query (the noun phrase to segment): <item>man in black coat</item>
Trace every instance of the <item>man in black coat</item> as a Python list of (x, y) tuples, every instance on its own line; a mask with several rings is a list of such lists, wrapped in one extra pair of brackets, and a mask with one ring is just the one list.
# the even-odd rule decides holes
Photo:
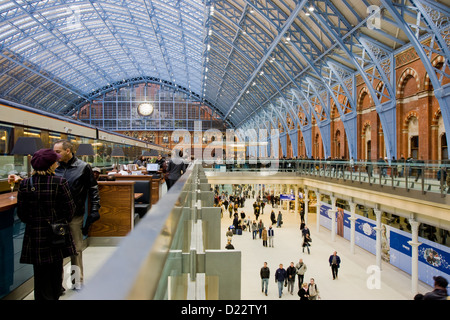
[[(100, 199), (98, 185), (90, 165), (76, 157), (73, 152), (73, 147), (72, 143), (66, 140), (59, 140), (54, 143), (53, 150), (60, 155), (59, 165), (55, 171), (55, 175), (63, 177), (68, 181), (69, 187), (76, 206), (75, 214), (70, 224), (71, 232), (74, 240), (77, 253), (76, 255), (71, 256), (71, 260), (72, 268), (77, 267), (75, 274), (79, 276), (74, 283), (74, 289), (80, 289), (83, 282), (83, 269), (82, 254), (83, 234), (87, 235), (92, 224), (100, 218), (99, 212), (100, 206)], [(83, 227), (83, 223), (85, 212), (85, 205), (88, 198), (90, 202), (90, 210)]]
[(334, 251), (333, 256), (332, 254), (329, 258), (329, 263), (332, 270), (333, 280), (335, 280), (338, 276), (338, 270), (340, 266), (340, 261), (341, 263), (340, 257), (338, 256), (336, 251)]

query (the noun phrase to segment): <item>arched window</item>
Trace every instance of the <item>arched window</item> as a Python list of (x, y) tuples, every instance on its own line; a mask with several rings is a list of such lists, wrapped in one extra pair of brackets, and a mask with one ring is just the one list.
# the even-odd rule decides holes
[(366, 147), (366, 152), (365, 156), (367, 160), (370, 160), (371, 158), (371, 126), (369, 125), (368, 124), (365, 128), (364, 134)]
[(438, 123), (438, 135), (439, 139), (438, 142), (438, 156), (440, 160), (448, 160), (449, 158), (447, 141), (446, 136), (445, 128), (444, 126), (442, 114), (439, 116)]
[(443, 133), (441, 136), (441, 143), (440, 141), (441, 149), (441, 160), (448, 160), (449, 158), (448, 152), (448, 148), (446, 136), (446, 133)]
[(419, 134), (418, 121), (416, 117), (412, 115), (409, 119), (408, 124), (408, 134), (409, 152), (411, 157), (415, 159), (418, 159), (419, 155)]

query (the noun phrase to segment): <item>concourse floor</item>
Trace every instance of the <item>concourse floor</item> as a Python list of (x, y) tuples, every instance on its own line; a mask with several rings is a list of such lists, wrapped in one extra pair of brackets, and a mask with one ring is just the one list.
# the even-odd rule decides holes
[[(278, 299), (278, 287), (274, 279), (275, 272), (281, 262), (286, 269), (293, 261), (295, 265), (301, 258), (308, 267), (303, 282), (309, 282), (311, 277), (315, 279), (322, 300), (412, 300), (414, 296), (411, 292), (411, 276), (401, 270), (383, 261), (380, 276), (380, 287), (369, 289), (375, 285), (373, 272), (367, 273), (367, 268), (376, 263), (374, 255), (356, 246), (354, 255), (350, 251), (350, 241), (338, 236), (332, 243), (330, 231), (322, 226), (317, 233), (315, 214), (311, 214), (307, 221), (311, 233), (312, 243), (309, 254), (301, 248), (300, 218), (298, 214), (291, 213), (281, 209), (284, 223), (281, 228), (274, 227), (274, 247), (264, 247), (261, 239), (252, 240), (252, 232), (244, 231), (242, 235), (234, 235), (231, 240), (234, 247), (242, 252), (241, 293), (241, 300)], [(333, 280), (328, 260), (334, 250), (342, 258), (337, 280)], [(270, 270), (270, 276), (267, 297), (261, 290), (260, 269), (266, 261)], [(227, 241), (225, 234), (232, 221), (227, 213), (222, 219), (222, 248), (224, 248)], [(295, 282), (292, 296), (284, 286), (282, 299), (297, 300), (298, 278)], [(267, 230), (271, 223), (270, 219), (271, 205), (266, 205), (264, 213), (260, 216)], [(253, 205), (254, 199), (247, 199), (242, 210), (254, 220)], [(419, 281), (419, 293), (426, 293), (433, 288)], [(274, 208), (276, 215), (280, 209)]]
[[(300, 220), (298, 215), (282, 210), (284, 224), (279, 228), (274, 227), (274, 247), (263, 247), (262, 240), (258, 238), (253, 241), (251, 232), (244, 231), (242, 235), (234, 235), (231, 240), (236, 250), (242, 251), (241, 284), (241, 300), (262, 300), (266, 299), (281, 300), (298, 300), (297, 290), (292, 295), (287, 292), (287, 288), (283, 288), (283, 296), (279, 299), (277, 285), (274, 280), (274, 274), (281, 262), (286, 269), (291, 262), (297, 263), (300, 258), (306, 263), (308, 269), (305, 275), (305, 282), (309, 282), (310, 277), (315, 279), (322, 300), (413, 300), (413, 295), (411, 291), (411, 279), (409, 275), (397, 268), (383, 262), (379, 289), (369, 289), (367, 283), (370, 276), (366, 271), (368, 267), (375, 264), (375, 256), (368, 252), (356, 246), (354, 255), (350, 253), (349, 241), (336, 235), (335, 243), (331, 241), (330, 231), (322, 226), (317, 233), (315, 214), (311, 214), (308, 220), (308, 225), (313, 240), (310, 254), (302, 253), (300, 232), (299, 227)], [(116, 247), (98, 247), (90, 246), (83, 251), (85, 285), (102, 268)], [(338, 278), (333, 281), (328, 259), (335, 249), (342, 260)], [(259, 272), (265, 260), (268, 264), (270, 272), (268, 296), (261, 292), (261, 282)], [(226, 229), (232, 224), (232, 220), (227, 213), (222, 219), (221, 227), (222, 239), (222, 249), (226, 244)], [(264, 214), (260, 216), (267, 228), (270, 224), (270, 214), (272, 207), (268, 204), (264, 210)], [(247, 199), (244, 208), (240, 208), (253, 219), (253, 206), (254, 199)], [(67, 300), (76, 297), (77, 291), (67, 289), (65, 295), (61, 296), (60, 300)], [(433, 289), (429, 286), (419, 281), (419, 293), (425, 293)], [(65, 266), (65, 284), (69, 273), (70, 264)], [(24, 299), (29, 300), (34, 299), (33, 292)], [(297, 278), (293, 288), (298, 289)], [(279, 209), (275, 208), (275, 213), (278, 214)]]

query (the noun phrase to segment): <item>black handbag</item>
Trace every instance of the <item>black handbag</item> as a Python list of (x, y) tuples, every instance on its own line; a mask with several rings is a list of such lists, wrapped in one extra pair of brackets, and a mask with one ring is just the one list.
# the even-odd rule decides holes
[(50, 225), (52, 232), (51, 242), (52, 246), (56, 247), (60, 247), (65, 245), (67, 241), (67, 237), (70, 231), (68, 222), (61, 222), (59, 223), (50, 223)]

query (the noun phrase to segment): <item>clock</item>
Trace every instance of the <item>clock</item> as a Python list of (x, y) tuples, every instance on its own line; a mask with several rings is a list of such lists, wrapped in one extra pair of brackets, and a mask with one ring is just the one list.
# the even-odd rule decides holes
[(143, 103), (139, 105), (138, 104), (137, 112), (142, 116), (148, 116), (153, 112), (154, 108), (152, 104), (148, 103)]

